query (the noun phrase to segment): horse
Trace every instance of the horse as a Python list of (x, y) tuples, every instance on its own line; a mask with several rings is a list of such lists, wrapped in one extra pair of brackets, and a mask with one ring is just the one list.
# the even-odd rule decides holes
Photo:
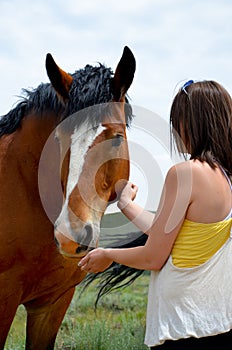
[[(25, 349), (47, 350), (54, 348), (57, 333), (73, 296), (76, 287), (87, 275), (78, 266), (79, 259), (98, 244), (100, 222), (108, 204), (115, 200), (120, 189), (118, 185), (129, 178), (129, 157), (126, 136), (126, 129), (133, 117), (132, 111), (128, 103), (127, 92), (133, 80), (136, 65), (134, 55), (128, 47), (124, 47), (123, 53), (114, 73), (111, 69), (100, 63), (96, 66), (87, 65), (73, 74), (68, 73), (59, 67), (50, 53), (46, 57), (46, 69), (50, 83), (42, 83), (34, 90), (24, 90), (25, 97), (7, 114), (0, 118), (0, 239), (0, 349), (3, 349), (11, 325), (19, 305), (23, 304), (27, 313)], [(51, 152), (44, 152), (49, 139)]]

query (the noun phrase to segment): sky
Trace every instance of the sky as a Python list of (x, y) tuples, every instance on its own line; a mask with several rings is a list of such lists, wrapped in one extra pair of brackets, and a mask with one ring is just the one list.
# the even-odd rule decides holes
[[(0, 115), (6, 114), (20, 98), (22, 88), (35, 88), (42, 82), (48, 82), (45, 67), (45, 56), (50, 51), (59, 66), (71, 73), (88, 64), (104, 63), (114, 70), (120, 58), (125, 44), (131, 49), (136, 59), (136, 69), (135, 78), (129, 92), (132, 105), (139, 106), (139, 116), (136, 116), (134, 129), (130, 132), (131, 145), (139, 146), (152, 156), (157, 168), (153, 177), (158, 176), (152, 189), (145, 183), (152, 182), (148, 175), (149, 170), (144, 171), (144, 164), (133, 155), (132, 160), (132, 179), (140, 184), (142, 189), (139, 201), (152, 209), (156, 207), (161, 190), (165, 172), (172, 162), (169, 152), (163, 150), (165, 141), (160, 139), (152, 124), (163, 119), (168, 127), (169, 112), (172, 100), (179, 87), (187, 80), (192, 79), (196, 80), (211, 79), (219, 82), (232, 94), (232, 0), (116, 0), (64, 0), (0, 0)], [(144, 114), (148, 114), (149, 120), (145, 126), (142, 120)]]

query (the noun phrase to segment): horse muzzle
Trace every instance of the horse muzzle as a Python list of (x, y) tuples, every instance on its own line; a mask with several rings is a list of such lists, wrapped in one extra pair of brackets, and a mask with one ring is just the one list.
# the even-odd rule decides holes
[(93, 238), (93, 230), (91, 225), (87, 224), (84, 228), (80, 235), (76, 234), (75, 235), (75, 240), (68, 234), (59, 231), (59, 228), (56, 228), (54, 233), (55, 237), (55, 242), (58, 248), (60, 253), (64, 256), (68, 258), (80, 258), (87, 254), (87, 252), (95, 248), (96, 244)]

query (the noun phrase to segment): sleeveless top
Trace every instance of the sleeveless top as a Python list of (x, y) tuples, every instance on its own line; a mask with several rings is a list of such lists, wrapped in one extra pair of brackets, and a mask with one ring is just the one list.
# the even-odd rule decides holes
[(179, 267), (188, 268), (192, 267), (197, 266), (205, 262), (215, 254), (228, 239), (230, 235), (231, 222), (230, 218), (232, 210), (229, 215), (223, 221), (212, 223), (199, 223), (195, 222), (185, 219), (175, 242), (171, 253), (172, 257), (172, 261), (175, 266)]
[[(176, 240), (171, 253), (166, 263), (160, 271), (152, 271), (150, 281), (148, 294), (147, 317), (146, 325), (145, 344), (151, 347), (162, 344), (167, 340), (176, 340), (191, 337), (204, 337), (226, 332), (232, 329), (232, 208), (231, 211), (223, 221), (208, 224), (204, 224), (185, 220)], [(232, 186), (230, 181), (223, 169), (222, 169), (229, 183), (232, 191)], [(207, 240), (211, 240), (212, 245), (207, 244)]]

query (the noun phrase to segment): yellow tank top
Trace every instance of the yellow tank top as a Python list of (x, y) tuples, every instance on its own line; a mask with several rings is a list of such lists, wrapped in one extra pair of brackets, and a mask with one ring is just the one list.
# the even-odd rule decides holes
[(182, 268), (189, 268), (201, 265), (213, 256), (227, 240), (229, 238), (232, 222), (232, 218), (214, 223), (199, 223), (191, 221), (186, 219), (183, 224), (175, 242), (171, 253), (172, 257), (172, 261), (175, 266)]

